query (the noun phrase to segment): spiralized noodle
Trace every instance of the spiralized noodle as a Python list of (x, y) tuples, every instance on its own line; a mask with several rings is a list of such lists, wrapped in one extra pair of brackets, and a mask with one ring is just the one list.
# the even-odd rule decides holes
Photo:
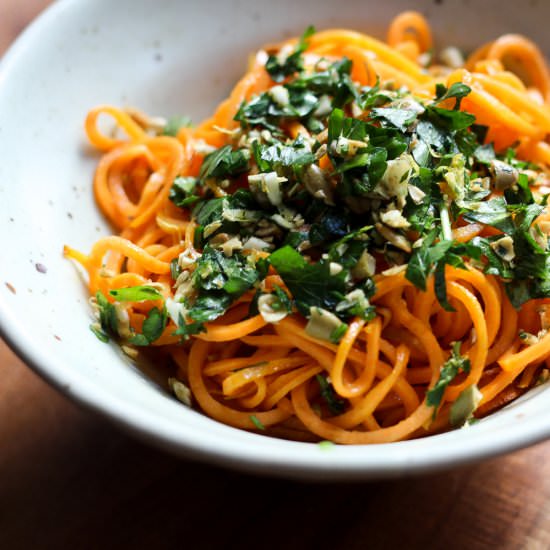
[[(482, 396), (476, 416), (486, 415), (534, 385), (550, 354), (550, 332), (530, 345), (519, 337), (521, 331), (535, 335), (546, 328), (546, 299), (529, 300), (518, 312), (510, 303), (501, 280), (468, 263), (467, 270), (446, 266), (447, 294), (455, 312), (446, 311), (437, 300), (431, 276), (425, 292), (412, 285), (403, 271), (375, 274), (376, 291), (370, 301), (377, 311), (372, 320), (353, 318), (338, 345), (306, 333), (304, 318), (296, 312), (273, 324), (259, 314), (248, 316), (253, 290), (242, 295), (221, 318), (206, 324), (206, 330), (182, 343), (172, 320), (152, 344), (154, 360), (173, 363), (175, 377), (189, 386), (195, 403), (206, 415), (231, 426), (306, 441), (325, 439), (342, 444), (386, 443), (430, 434), (448, 428), (449, 408), (467, 386), (476, 385)], [(100, 292), (108, 297), (111, 290), (151, 284), (167, 299), (175, 296), (170, 262), (185, 252), (193, 258), (195, 224), (190, 209), (177, 207), (168, 199), (173, 180), (179, 176), (198, 176), (206, 151), (231, 143), (231, 133), (240, 125), (233, 119), (242, 103), (275, 85), (265, 69), (266, 54), (262, 50), (213, 116), (194, 127), (182, 127), (176, 136), (154, 135), (130, 113), (112, 106), (98, 106), (87, 115), (85, 127), (90, 143), (103, 153), (94, 178), (95, 201), (117, 234), (99, 239), (87, 255), (65, 246), (65, 255), (79, 262), (88, 273), (90, 295)], [(539, 165), (545, 176), (550, 166), (550, 76), (542, 54), (530, 40), (518, 35), (505, 35), (475, 51), (459, 69), (450, 69), (433, 62), (425, 70), (416, 59), (433, 48), (431, 31), (425, 19), (413, 11), (400, 14), (390, 25), (386, 43), (361, 33), (339, 29), (317, 32), (309, 39), (304, 56), (309, 66), (323, 57), (352, 59), (352, 81), (365, 86), (390, 80), (397, 86), (406, 86), (415, 97), (429, 99), (435, 96), (436, 84), (465, 83), (472, 89), (460, 106), (489, 128), (486, 138), (499, 151), (516, 144), (519, 157)], [(447, 387), (437, 411), (427, 403), (426, 393), (437, 384), (443, 363), (449, 358), (452, 341), (462, 340), (461, 353), (471, 361), (470, 373), (459, 376)], [(126, 303), (128, 330), (139, 334), (149, 311), (162, 305), (162, 299)], [(316, 376), (326, 374), (337, 399), (345, 401), (346, 407), (337, 414), (326, 414)], [(492, 229), (480, 223), (453, 225), (453, 239), (464, 244), (477, 236), (491, 234)], [(112, 118), (123, 138), (102, 133), (97, 122), (106, 115)], [(273, 270), (265, 281), (271, 289), (277, 286), (291, 294)], [(296, 38), (270, 47), (275, 52), (296, 46)], [(305, 130), (299, 123), (286, 128), (292, 138)], [(225, 196), (222, 187), (213, 187), (214, 196)], [(549, 220), (546, 210), (540, 219)]]

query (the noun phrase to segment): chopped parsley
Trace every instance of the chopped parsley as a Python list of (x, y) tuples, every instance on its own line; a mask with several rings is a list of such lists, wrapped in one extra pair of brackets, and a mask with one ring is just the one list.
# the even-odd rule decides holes
[(250, 415), (250, 417), (249, 417), (254, 426), (259, 430), (265, 431), (264, 430), (266, 429), (262, 422), (258, 419), (256, 415)]
[(205, 157), (200, 170), (200, 179), (203, 180), (214, 177), (217, 178), (223, 178), (238, 175), (248, 170), (249, 166), (248, 162), (250, 155), (249, 151), (245, 149), (241, 149), (233, 150), (230, 145), (226, 145), (210, 153)]
[(344, 271), (336, 275), (332, 275), (330, 271), (330, 262), (323, 260), (313, 264), (308, 263), (301, 254), (289, 246), (279, 249), (270, 255), (270, 263), (282, 278), (294, 298), (298, 310), (307, 316), (311, 307), (315, 306), (325, 309), (333, 309), (340, 300), (345, 290)]
[(285, 78), (299, 72), (304, 68), (302, 55), (307, 47), (307, 40), (315, 33), (315, 29), (313, 26), (309, 26), (302, 35), (295, 49), (284, 59), (280, 59), (280, 57), (275, 55), (270, 55), (265, 66), (266, 70), (270, 75), (274, 81), (279, 82)]
[(147, 346), (154, 342), (162, 335), (167, 323), (167, 313), (165, 308), (161, 309), (154, 307), (148, 313), (146, 318), (143, 322), (141, 334), (136, 334), (130, 338), (129, 342), (137, 346)]
[(169, 199), (177, 206), (181, 208), (192, 206), (194, 204), (199, 200), (200, 196), (197, 191), (198, 179), (194, 177), (186, 177), (178, 176), (174, 181), (170, 190)]
[[(436, 296), (444, 310), (455, 311), (446, 293), (446, 267), (465, 268), (470, 263), (504, 280), (510, 300), (517, 307), (530, 298), (550, 296), (550, 257), (545, 238), (534, 223), (545, 205), (532, 194), (524, 167), (510, 151), (497, 152), (491, 143), (485, 143), (486, 128), (476, 125), (474, 116), (460, 109), (463, 100), (471, 91), (466, 84), (438, 85), (432, 102), (413, 96), (404, 89), (384, 89), (379, 80), (373, 87), (359, 87), (351, 81), (352, 60), (322, 60), (313, 67), (305, 67), (303, 53), (313, 30), (309, 28), (292, 50), (270, 55), (265, 68), (277, 85), (242, 102), (234, 119), (240, 123), (239, 136), (206, 156), (197, 178), (177, 177), (169, 197), (177, 207), (190, 208), (196, 224), (195, 247), (201, 250), (186, 297), (180, 299), (185, 311), (176, 333), (185, 338), (225, 313), (245, 292), (255, 292), (249, 312), (257, 313), (256, 300), (269, 269), (279, 275), (289, 293), (275, 289), (272, 310), (297, 311), (309, 320), (313, 309), (323, 312), (327, 339), (338, 343), (352, 318), (372, 319), (375, 309), (368, 301), (375, 291), (373, 275), (389, 267), (406, 264), (405, 278), (424, 291), (432, 277)], [(492, 227), (512, 240), (500, 242), (498, 235), (478, 237), (464, 244), (453, 239), (453, 228), (461, 221)], [(494, 162), (504, 163), (519, 173), (517, 184), (490, 198)], [(288, 125), (297, 122), (311, 133), (289, 137)], [(241, 251), (250, 242), (269, 255), (261, 258)], [(225, 190), (224, 196), (213, 196), (206, 182), (213, 182)], [(175, 262), (170, 268), (174, 281), (183, 271)]]
[(316, 379), (320, 387), (320, 392), (321, 396), (327, 404), (328, 408), (332, 414), (337, 415), (342, 414), (345, 409), (345, 401), (337, 397), (331, 384), (324, 375), (316, 375)]
[[(169, 191), (170, 210), (182, 209), (182, 220), (195, 222), (193, 247), (170, 261), (170, 276), (175, 286), (174, 298), (165, 298), (155, 285), (148, 284), (96, 294), (98, 321), (91, 328), (99, 339), (122, 338), (137, 346), (147, 346), (159, 339), (170, 322), (174, 327), (171, 334), (185, 342), (235, 306), (274, 324), (293, 312), (304, 317), (309, 335), (338, 345), (354, 318), (372, 320), (376, 311), (369, 301), (376, 292), (375, 276), (396, 268), (414, 287), (425, 292), (431, 284), (441, 307), (452, 313), (454, 300), (448, 298), (446, 276), (450, 267), (464, 269), (473, 266), (501, 280), (512, 304), (518, 309), (530, 298), (550, 298), (550, 254), (547, 223), (538, 223), (547, 203), (532, 182), (540, 168), (516, 158), (516, 148), (501, 151), (487, 141), (488, 129), (476, 123), (475, 117), (463, 109), (471, 90), (465, 83), (437, 84), (433, 101), (377, 80), (374, 86), (362, 86), (353, 81), (351, 59), (319, 58), (315, 64), (304, 54), (315, 30), (310, 26), (295, 45), (278, 52), (268, 52), (265, 68), (272, 81), (268, 90), (247, 97), (240, 105), (223, 145), (205, 155), (201, 167), (194, 166), (190, 176), (176, 176)], [(434, 387), (426, 392), (426, 403), (437, 411), (449, 384), (470, 370), (470, 359), (460, 354), (461, 343), (456, 341)], [(316, 375), (320, 398), (316, 406), (338, 416), (346, 410), (347, 401), (339, 398), (326, 375)], [(472, 386), (452, 412), (453, 424), (468, 420), (478, 395)], [(147, 311), (140, 333), (125, 326), (124, 309), (149, 300), (156, 303), (140, 305)], [(456, 229), (466, 224), (479, 224), (483, 231), (466, 243), (456, 238)], [(189, 120), (178, 118), (170, 120), (162, 133), (174, 136)], [(266, 429), (253, 414), (249, 420), (259, 430)]]
[(471, 367), (470, 360), (466, 357), (460, 354), (461, 341), (453, 342), (450, 358), (440, 367), (440, 376), (434, 387), (429, 390), (426, 395), (426, 401), (427, 405), (434, 407), (434, 417), (435, 417), (437, 409), (441, 403), (445, 390), (460, 372), (469, 373)]
[(138, 286), (123, 288), (112, 290), (108, 293), (118, 301), (125, 301), (138, 302), (150, 300), (157, 300), (162, 298), (162, 294), (155, 288), (150, 286), (145, 285), (143, 286)]
[(110, 302), (101, 291), (97, 291), (95, 297), (99, 319), (99, 328), (95, 325), (91, 325), (91, 329), (100, 340), (107, 342), (109, 337), (118, 336), (118, 319), (114, 305)]

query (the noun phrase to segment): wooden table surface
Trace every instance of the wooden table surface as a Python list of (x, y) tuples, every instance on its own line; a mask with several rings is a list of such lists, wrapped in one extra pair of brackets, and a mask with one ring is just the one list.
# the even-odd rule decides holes
[[(428, 477), (388, 482), (318, 485), (250, 477), (174, 458), (137, 442), (102, 420), (78, 408), (35, 375), (0, 340), (0, 549), (153, 548), (325, 548), (483, 549), (550, 549), (550, 442), (474, 466)], [(46, 0), (0, 0), (0, 53), (4, 51), (26, 24), (50, 2)]]

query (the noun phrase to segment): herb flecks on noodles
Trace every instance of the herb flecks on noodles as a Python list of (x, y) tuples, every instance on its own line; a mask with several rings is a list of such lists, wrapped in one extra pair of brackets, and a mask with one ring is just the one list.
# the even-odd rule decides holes
[[(535, 346), (547, 335), (543, 299), (550, 297), (546, 170), (525, 158), (545, 163), (525, 153), (535, 147), (500, 121), (501, 135), (477, 114), (480, 95), (499, 92), (498, 83), (489, 85), (490, 76), (432, 65), (429, 72), (381, 43), (349, 32), (349, 46), (338, 47), (338, 30), (316, 34), (309, 28), (301, 39), (257, 56), (255, 71), (243, 80), (230, 98), (235, 110), (222, 106), (211, 123), (178, 130), (175, 118), (156, 133), (142, 121), (126, 133), (143, 131), (138, 141), (179, 139), (188, 156), (164, 189), (165, 205), (149, 215), (147, 232), (165, 232), (158, 244), (142, 235), (139, 208), (126, 220), (110, 215), (125, 239), (133, 240), (144, 253), (116, 247), (117, 260), (103, 266), (103, 278), (91, 277), (97, 321), (92, 328), (103, 341), (115, 336), (128, 346), (166, 348), (178, 365), (179, 384), (189, 383), (200, 406), (210, 415), (239, 427), (264, 430), (281, 423), (281, 435), (303, 437), (305, 432), (342, 443), (389, 441), (444, 427), (451, 403), (459, 400), (450, 415), (453, 426), (468, 421), (476, 410), (507, 389), (514, 379), (499, 379), (497, 362), (504, 352), (520, 353), (528, 339)], [(527, 311), (536, 302), (543, 312), (543, 322), (528, 321), (522, 329), (515, 310)], [(395, 79), (376, 73), (377, 59), (396, 64)], [(115, 265), (124, 284), (112, 285), (109, 270)], [(196, 373), (186, 362), (191, 347), (191, 361), (205, 361)], [(506, 334), (504, 311), (510, 314), (515, 329)], [(91, 270), (92, 259), (67, 250)], [(144, 181), (126, 193), (140, 199)], [(410, 418), (411, 429), (390, 431)], [(517, 369), (513, 359), (503, 373)], [(486, 363), (496, 372), (484, 375)]]

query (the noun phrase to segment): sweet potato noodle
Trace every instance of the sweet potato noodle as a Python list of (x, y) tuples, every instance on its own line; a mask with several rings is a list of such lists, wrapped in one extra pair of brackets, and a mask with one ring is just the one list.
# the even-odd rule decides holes
[[(274, 436), (306, 441), (328, 440), (343, 444), (385, 443), (423, 436), (467, 423), (502, 406), (546, 378), (550, 345), (547, 271), (549, 215), (545, 207), (550, 159), (550, 79), (546, 63), (535, 43), (511, 33), (484, 45), (465, 59), (452, 47), (435, 56), (430, 28), (423, 16), (407, 11), (391, 22), (386, 42), (349, 30), (323, 30), (260, 49), (236, 87), (210, 118), (195, 126), (159, 120), (134, 110), (100, 105), (88, 114), (85, 126), (90, 143), (102, 153), (94, 179), (95, 200), (117, 234), (99, 239), (87, 255), (65, 246), (65, 255), (85, 267), (97, 321), (92, 328), (101, 339), (115, 338), (132, 358), (143, 355), (172, 369), (171, 386), (180, 399), (222, 423)], [(97, 120), (107, 115), (114, 119), (118, 132), (102, 133)]]

